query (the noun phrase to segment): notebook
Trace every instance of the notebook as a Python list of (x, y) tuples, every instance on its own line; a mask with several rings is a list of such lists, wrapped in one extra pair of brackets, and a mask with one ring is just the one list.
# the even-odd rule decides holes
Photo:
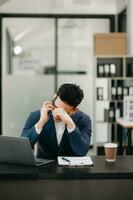
[(93, 165), (93, 162), (90, 156), (78, 157), (70, 157), (62, 156), (58, 156), (57, 161), (58, 159), (58, 165), (65, 166), (89, 166)]
[(1, 134), (0, 139), (0, 163), (18, 164), (20, 165), (33, 166), (38, 166), (47, 164), (55, 161), (56, 160), (46, 159), (38, 159), (34, 157), (34, 154), (32, 149), (31, 146), (29, 139), (25, 137), (21, 137), (3, 136)]

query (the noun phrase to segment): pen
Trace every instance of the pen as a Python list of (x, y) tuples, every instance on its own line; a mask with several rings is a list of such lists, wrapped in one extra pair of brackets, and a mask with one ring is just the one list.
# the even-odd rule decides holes
[(67, 159), (63, 157), (62, 156), (62, 160), (66, 160), (65, 161), (70, 163), (70, 160)]

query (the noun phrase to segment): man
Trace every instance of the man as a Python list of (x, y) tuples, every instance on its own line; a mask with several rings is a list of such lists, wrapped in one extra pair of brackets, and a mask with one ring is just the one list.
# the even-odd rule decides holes
[(81, 102), (84, 96), (82, 89), (78, 86), (74, 84), (68, 83), (61, 85), (57, 92), (56, 96), (53, 103), (46, 101), (43, 104), (42, 108), (38, 111), (32, 112), (26, 122), (22, 132), (22, 136), (28, 137), (33, 146), (37, 141), (38, 145), (38, 153), (37, 157), (42, 158), (55, 158), (59, 155), (66, 156), (85, 156), (88, 151), (90, 146), (91, 130), (91, 122), (89, 116), (79, 110), (77, 107)]

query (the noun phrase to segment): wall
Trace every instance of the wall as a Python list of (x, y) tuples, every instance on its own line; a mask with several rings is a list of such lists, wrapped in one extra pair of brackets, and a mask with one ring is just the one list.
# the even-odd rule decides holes
[(127, 52), (129, 55), (133, 55), (133, 20), (132, 22), (133, 18), (133, 1), (132, 0), (128, 0), (127, 11), (127, 36), (128, 40), (127, 43), (128, 41), (127, 46), (128, 44), (127, 49), (128, 47)]

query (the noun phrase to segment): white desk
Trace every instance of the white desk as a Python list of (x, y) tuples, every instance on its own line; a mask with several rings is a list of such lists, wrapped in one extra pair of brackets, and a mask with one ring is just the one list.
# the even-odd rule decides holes
[[(116, 118), (117, 125), (118, 124), (122, 126), (122, 127), (126, 129), (126, 133), (124, 139), (123, 150), (123, 154), (126, 154), (126, 148), (127, 146), (131, 146), (132, 142), (132, 138), (131, 135), (133, 127), (133, 121), (127, 121), (123, 119), (125, 118)], [(127, 140), (128, 138), (128, 142)]]
[(133, 121), (127, 121), (123, 119), (125, 118), (117, 118), (116, 121), (118, 124), (125, 128), (131, 129), (130, 128), (132, 129), (133, 127)]

